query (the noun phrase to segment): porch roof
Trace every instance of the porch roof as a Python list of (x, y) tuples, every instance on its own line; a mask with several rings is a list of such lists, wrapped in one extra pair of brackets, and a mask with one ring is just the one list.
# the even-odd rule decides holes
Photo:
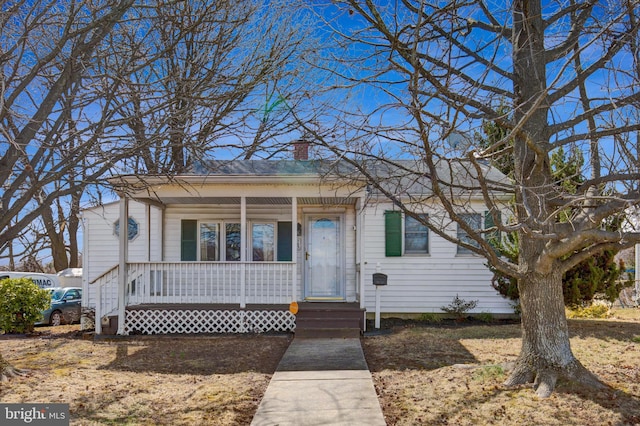
[[(235, 205), (239, 206), (241, 203), (241, 197), (197, 197), (162, 197), (161, 200), (163, 204), (205, 204), (228, 205)], [(357, 202), (358, 198), (354, 197), (297, 197), (297, 205), (315, 205), (336, 206), (353, 205)], [(246, 197), (246, 203), (250, 205), (292, 206), (292, 197), (274, 197), (266, 196), (264, 197)], [(142, 201), (155, 199), (140, 197), (135, 198)]]
[[(312, 185), (317, 187), (342, 188), (333, 198), (324, 190), (315, 197), (307, 191), (295, 192), (299, 204), (350, 205), (356, 203), (352, 195), (362, 191), (372, 182), (377, 182), (386, 192), (399, 195), (432, 195), (432, 181), (436, 175), (440, 184), (449, 187), (454, 194), (482, 196), (480, 181), (489, 184), (490, 193), (510, 195), (510, 183), (507, 177), (495, 168), (483, 162), (472, 163), (466, 159), (442, 160), (436, 163), (436, 173), (433, 177), (422, 160), (364, 161), (358, 168), (345, 160), (237, 160), (227, 161), (217, 160), (197, 162), (184, 174), (172, 176), (166, 175), (124, 175), (111, 179), (111, 183), (125, 192), (138, 193), (132, 197), (142, 200), (159, 201), (163, 204), (175, 203), (240, 204), (240, 197), (233, 193), (206, 194), (194, 189), (210, 185), (280, 185), (297, 186)], [(289, 205), (294, 194), (287, 190), (287, 197), (259, 196), (249, 190), (246, 194), (248, 204)], [(168, 184), (181, 186), (186, 190), (178, 196), (159, 191), (160, 186)], [(373, 194), (380, 195), (373, 187)]]

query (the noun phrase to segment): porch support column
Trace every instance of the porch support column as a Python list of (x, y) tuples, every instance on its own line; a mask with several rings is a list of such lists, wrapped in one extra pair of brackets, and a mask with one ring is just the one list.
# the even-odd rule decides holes
[[(359, 203), (359, 215), (358, 213), (359, 222), (356, 228), (356, 239), (358, 246), (360, 271), (359, 274), (359, 281), (360, 290), (359, 288), (360, 308), (365, 309), (365, 289), (366, 285), (365, 280), (366, 265), (365, 236), (365, 203), (363, 198), (360, 198)], [(365, 315), (365, 327), (366, 325), (366, 313)]]
[(640, 303), (640, 244), (636, 244), (635, 263), (636, 263), (635, 270), (636, 268), (635, 275), (635, 285), (634, 304), (639, 307)]
[[(120, 198), (119, 207), (119, 259), (118, 282), (118, 326), (117, 335), (124, 335), (126, 299), (126, 293), (127, 277), (128, 273), (127, 269), (128, 249), (128, 216), (129, 201), (126, 194), (122, 193)], [(96, 318), (96, 321), (101, 321), (101, 318)]]
[(241, 195), (241, 215), (240, 254), (241, 259), (240, 282), (240, 308), (246, 308), (246, 273), (247, 251), (247, 225), (246, 202), (246, 197)]
[(292, 301), (297, 301), (297, 273), (298, 275), (297, 266), (298, 251), (297, 242), (297, 197), (293, 196), (291, 199), (292, 209), (291, 215), (292, 229), (291, 233), (292, 235), (292, 249), (291, 253), (293, 265), (292, 278)]

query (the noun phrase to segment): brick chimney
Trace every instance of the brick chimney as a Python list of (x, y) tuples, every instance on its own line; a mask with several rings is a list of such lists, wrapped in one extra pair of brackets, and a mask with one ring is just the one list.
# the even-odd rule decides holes
[(309, 154), (309, 142), (302, 140), (293, 143), (294, 147), (294, 160), (300, 160), (304, 161), (308, 160)]

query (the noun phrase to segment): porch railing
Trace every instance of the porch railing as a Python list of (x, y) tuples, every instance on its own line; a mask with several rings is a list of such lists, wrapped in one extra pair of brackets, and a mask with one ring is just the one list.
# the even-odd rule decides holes
[(289, 304), (293, 299), (293, 277), (295, 266), (290, 262), (147, 262), (143, 263), (129, 263), (126, 296), (128, 305), (151, 303), (197, 303), (238, 304), (242, 306), (249, 304)]
[(96, 286), (96, 290), (95, 294), (96, 300), (95, 315), (94, 322), (95, 320), (96, 333), (100, 334), (101, 326), (101, 319), (106, 316), (111, 315), (116, 313), (118, 308), (118, 279), (119, 267), (116, 265), (105, 272), (89, 283)]
[[(250, 304), (289, 304), (293, 299), (295, 264), (290, 262), (143, 262), (127, 264), (127, 281), (125, 306), (144, 304), (194, 303), (217, 304), (236, 304), (243, 306)], [(90, 283), (97, 286), (96, 321), (105, 316), (116, 314), (118, 307), (118, 280), (119, 268), (115, 266)]]

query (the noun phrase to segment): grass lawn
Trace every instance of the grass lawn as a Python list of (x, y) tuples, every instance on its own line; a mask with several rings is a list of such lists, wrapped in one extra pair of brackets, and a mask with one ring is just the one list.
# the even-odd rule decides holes
[(6, 336), (0, 343), (3, 356), (16, 367), (31, 369), (28, 376), (15, 378), (0, 384), (0, 401), (6, 403), (32, 402), (53, 403), (70, 403), (71, 425), (241, 425), (250, 423), (272, 375), (289, 342), (290, 336), (246, 336), (157, 338), (139, 337), (114, 341), (84, 340), (78, 330), (79, 326), (64, 326), (52, 328), (37, 328), (40, 337), (16, 338)]
[[(614, 317), (606, 320), (569, 320), (573, 351), (583, 364), (611, 387), (606, 391), (591, 393), (572, 384), (560, 382), (554, 394), (548, 399), (538, 399), (530, 387), (505, 388), (500, 384), (507, 378), (509, 363), (515, 360), (520, 348), (520, 326), (516, 324), (442, 323), (430, 324), (406, 321), (386, 322), (390, 333), (362, 338), (363, 347), (388, 425), (610, 425), (640, 424), (640, 309), (615, 311)], [(0, 402), (70, 403), (72, 425), (137, 424), (186, 425), (249, 425), (273, 372), (292, 338), (287, 335), (274, 336), (264, 335), (197, 337), (139, 337), (109, 341), (84, 339), (77, 326), (38, 328), (35, 336), (0, 336), (0, 352), (16, 367), (31, 369), (29, 374), (0, 384)]]
[(520, 352), (521, 333), (519, 324), (497, 325), (483, 325), (471, 324), (455, 325), (410, 323), (394, 327), (392, 334), (364, 339), (363, 346), (388, 425), (625, 425), (640, 424), (640, 309), (615, 310), (612, 318), (604, 320), (569, 320), (572, 350), (579, 360), (589, 369), (597, 374), (611, 388), (601, 392), (591, 392), (572, 383), (559, 382), (554, 394), (548, 399), (538, 399), (529, 385), (506, 389), (502, 384), (507, 377), (510, 365)]

